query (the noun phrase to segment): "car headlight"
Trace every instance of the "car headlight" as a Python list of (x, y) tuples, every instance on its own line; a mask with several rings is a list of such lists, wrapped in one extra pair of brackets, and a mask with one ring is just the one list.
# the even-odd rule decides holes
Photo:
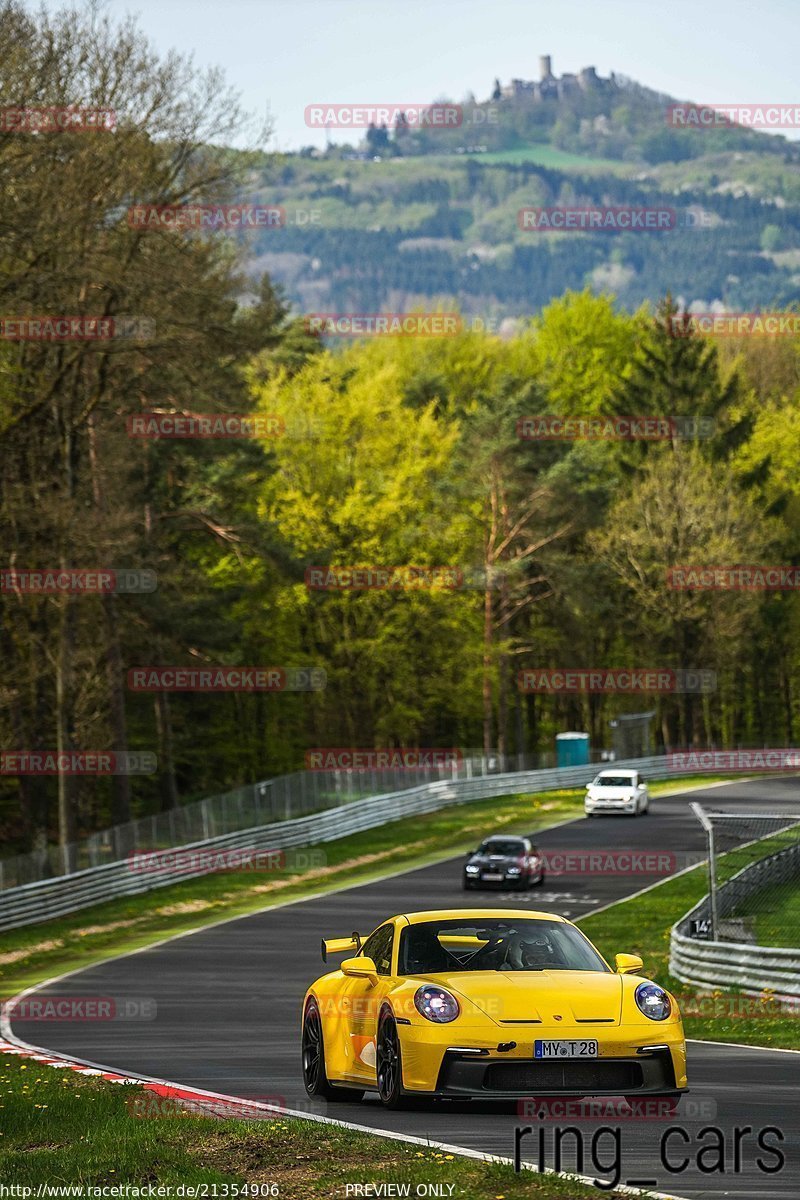
[(636, 1003), (640, 1011), (650, 1019), (658, 1021), (664, 1020), (671, 1014), (671, 1003), (668, 995), (661, 987), (654, 983), (649, 982), (640, 984), (636, 989), (635, 994)]
[(509, 867), (507, 870), (507, 874), (512, 875), (521, 874), (521, 867)]
[(470, 864), (466, 866), (466, 872), (469, 874), (477, 874), (479, 871), (479, 866)]
[(417, 991), (414, 998), (415, 1006), (422, 1016), (435, 1023), (448, 1023), (456, 1019), (461, 1011), (457, 1000), (452, 994), (441, 988), (430, 985), (423, 985)]

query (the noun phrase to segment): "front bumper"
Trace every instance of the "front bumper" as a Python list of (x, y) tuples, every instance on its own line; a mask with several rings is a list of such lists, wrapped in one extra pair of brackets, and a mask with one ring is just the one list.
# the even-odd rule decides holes
[[(463, 878), (469, 886), (479, 886), (483, 888), (507, 888), (514, 885), (523, 886), (527, 884), (531, 878), (537, 878), (536, 873), (512, 874), (502, 873), (501, 879), (487, 878), (482, 874), (474, 875), (465, 873)], [(489, 872), (496, 875), (500, 872)]]
[(585, 799), (585, 813), (615, 813), (628, 815), (633, 814), (637, 811), (637, 803), (635, 799), (620, 801), (615, 801), (593, 800)]
[(559, 1095), (576, 1097), (606, 1095), (655, 1095), (676, 1092), (675, 1077), (669, 1052), (660, 1052), (646, 1057), (606, 1058), (590, 1060), (555, 1060), (480, 1058), (448, 1050), (444, 1055), (436, 1087), (436, 1094), (444, 1096), (489, 1096), (505, 1099), (536, 1095), (540, 1096)]
[(575, 1096), (614, 1095), (654, 1095), (684, 1090), (687, 1086), (685, 1042), (681, 1022), (659, 1027), (655, 1023), (608, 1026), (581, 1025), (577, 1036), (598, 1040), (600, 1053), (597, 1059), (566, 1059), (536, 1060), (533, 1056), (533, 1040), (576, 1036), (574, 1028), (561, 1029), (548, 1023), (502, 1022), (494, 1032), (483, 1024), (470, 1026), (457, 1021), (445, 1026), (399, 1025), (405, 1090), (433, 1095), (511, 1098), (534, 1094)]

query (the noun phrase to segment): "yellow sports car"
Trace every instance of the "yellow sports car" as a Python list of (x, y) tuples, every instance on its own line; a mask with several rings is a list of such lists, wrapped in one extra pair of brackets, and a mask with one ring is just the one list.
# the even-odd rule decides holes
[(666, 990), (636, 973), (643, 961), (634, 955), (617, 954), (615, 972), (574, 924), (550, 913), (498, 909), (469, 909), (411, 913), (386, 920), (364, 941), (359, 934), (322, 942), (322, 954), (348, 954), (340, 968), (320, 977), (306, 992), (302, 1020), (302, 1068), (308, 1095), (353, 1101), (376, 1089), (385, 1107), (399, 1108), (406, 1097), (481, 1097), (503, 1099), (525, 1096), (662, 1096), (676, 1102), (687, 1086), (685, 1040), (677, 1002)]

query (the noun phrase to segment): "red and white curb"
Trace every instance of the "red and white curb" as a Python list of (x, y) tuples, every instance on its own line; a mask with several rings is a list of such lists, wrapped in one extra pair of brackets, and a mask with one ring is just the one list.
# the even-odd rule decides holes
[[(243, 1099), (186, 1087), (181, 1085), (151, 1078), (131, 1075), (43, 1051), (38, 1048), (0, 1038), (0, 1055), (12, 1055), (28, 1059), (52, 1068), (70, 1069), (81, 1075), (101, 1078), (106, 1082), (127, 1085), (139, 1085), (145, 1090), (181, 1105), (201, 1115), (235, 1118), (246, 1115), (247, 1119), (258, 1119), (259, 1112), (270, 1118), (290, 1115), (289, 1111), (279, 1106), (248, 1099)], [(307, 1114), (298, 1113), (293, 1115), (303, 1116)]]

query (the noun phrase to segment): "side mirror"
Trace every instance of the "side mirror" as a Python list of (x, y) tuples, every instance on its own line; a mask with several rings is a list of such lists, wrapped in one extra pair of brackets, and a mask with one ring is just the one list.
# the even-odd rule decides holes
[(344, 960), (341, 964), (341, 970), (343, 974), (349, 977), (360, 978), (367, 978), (374, 986), (378, 981), (378, 976), (375, 963), (370, 957), (364, 956), (359, 956)]
[[(617, 973), (621, 975), (625, 974), (638, 972), (643, 966), (643, 961), (640, 956), (624, 953), (620, 953), (615, 956), (615, 965)], [(350, 960), (353, 961), (361, 961), (359, 960)]]

